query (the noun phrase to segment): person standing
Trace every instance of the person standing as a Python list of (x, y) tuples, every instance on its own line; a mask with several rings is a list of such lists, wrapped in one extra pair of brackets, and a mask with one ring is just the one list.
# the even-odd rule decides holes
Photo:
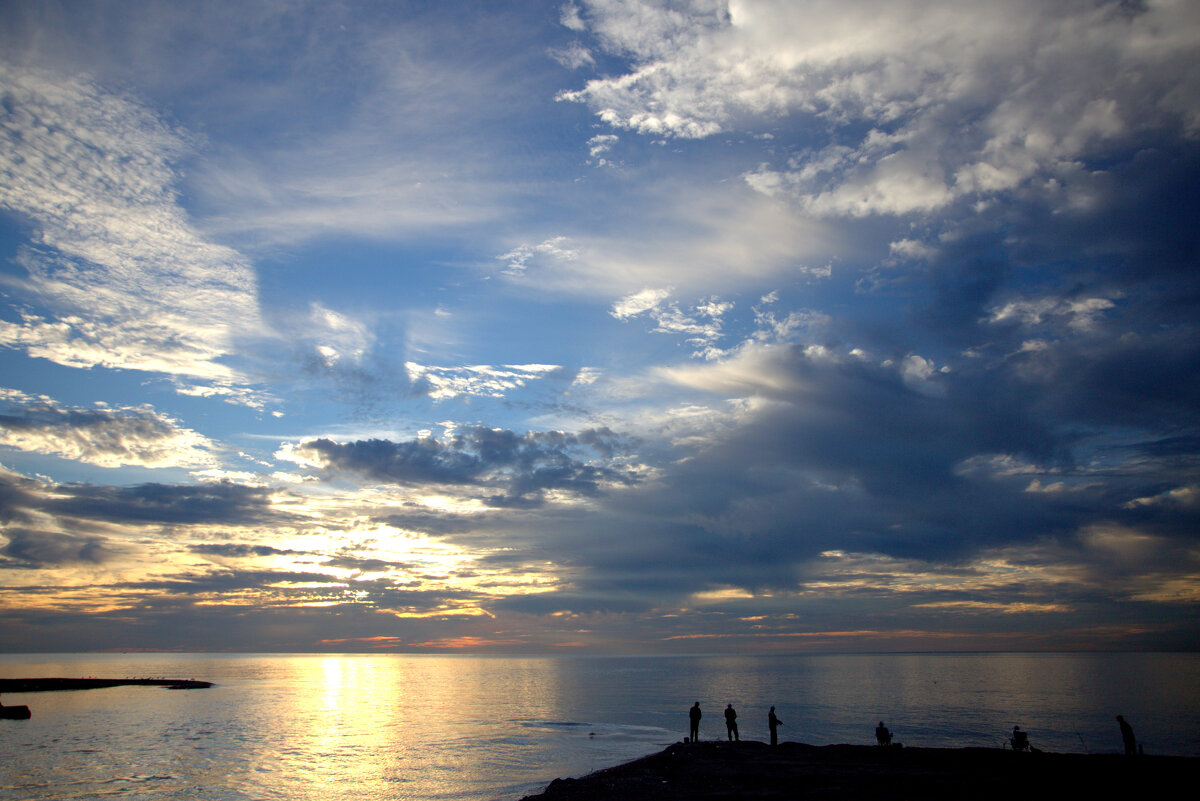
[(770, 745), (774, 746), (778, 744), (777, 735), (777, 729), (782, 723), (776, 715), (774, 706), (771, 705), (768, 716), (768, 723), (770, 735)]
[(725, 719), (727, 727), (727, 732), (729, 741), (740, 740), (738, 729), (736, 721), (737, 714), (730, 702), (724, 712)]
[(1117, 715), (1116, 719), (1119, 724), (1126, 756), (1137, 756), (1137, 743), (1131, 725), (1124, 719), (1122, 715)]
[(698, 738), (699, 726), (702, 715), (699, 701), (697, 701), (689, 711), (690, 727), (690, 738), (691, 742), (698, 742)]

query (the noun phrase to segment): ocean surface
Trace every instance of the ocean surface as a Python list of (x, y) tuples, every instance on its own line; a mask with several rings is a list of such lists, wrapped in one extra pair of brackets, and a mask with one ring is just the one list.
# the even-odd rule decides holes
[(965, 654), (533, 658), (403, 655), (0, 655), (0, 677), (190, 677), (217, 683), (211, 689), (176, 691), (151, 686), (4, 695), (3, 703), (30, 705), (31, 720), (0, 720), (0, 797), (7, 799), (129, 799), (370, 801), (376, 799), (507, 801), (541, 790), (554, 777), (578, 775), (659, 750), (687, 735), (688, 709), (698, 699), (704, 711), (701, 739), (725, 737), (722, 709), (734, 703), (743, 739), (767, 740), (766, 713), (771, 704), (784, 723), (780, 738), (813, 744), (874, 743), (874, 726), (882, 718), (905, 746), (1002, 746), (1014, 723), (1028, 731), (1033, 745), (1048, 751), (1119, 752), (1122, 746), (1114, 715), (1125, 714), (1147, 753), (1200, 756), (1200, 654)]

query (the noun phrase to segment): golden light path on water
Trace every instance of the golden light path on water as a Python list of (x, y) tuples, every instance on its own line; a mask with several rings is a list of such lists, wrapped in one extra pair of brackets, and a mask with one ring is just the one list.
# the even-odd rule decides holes
[(883, 718), (905, 745), (998, 747), (1003, 734), (1018, 722), (1037, 746), (1050, 751), (1118, 752), (1122, 744), (1112, 716), (1123, 712), (1133, 723), (1148, 752), (1200, 756), (1200, 734), (1193, 711), (1200, 706), (1200, 657), (1195, 654), (873, 654), (777, 657), (480, 657), (413, 655), (68, 654), (0, 656), (0, 677), (76, 675), (195, 677), (217, 682), (211, 689), (178, 692), (146, 687), (4, 695), (4, 703), (30, 705), (32, 719), (0, 722), (0, 797), (22, 801), (60, 801), (109, 797), (203, 801), (479, 801), (513, 799), (538, 790), (556, 776), (578, 775), (658, 750), (685, 735), (687, 708), (700, 699), (706, 712), (700, 734), (707, 739), (723, 735), (719, 711), (727, 702), (737, 706), (743, 739), (765, 739), (765, 710), (775, 705), (785, 725), (783, 739), (816, 744), (873, 742), (873, 724)]

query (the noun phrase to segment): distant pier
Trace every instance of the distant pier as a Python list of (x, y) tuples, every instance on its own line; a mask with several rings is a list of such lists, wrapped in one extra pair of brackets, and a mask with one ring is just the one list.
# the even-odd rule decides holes
[(140, 678), (109, 679), (103, 678), (28, 678), (8, 679), (0, 678), (0, 693), (16, 693), (95, 689), (129, 685), (150, 686), (162, 686), (171, 689), (195, 689), (212, 687), (212, 682), (188, 679)]

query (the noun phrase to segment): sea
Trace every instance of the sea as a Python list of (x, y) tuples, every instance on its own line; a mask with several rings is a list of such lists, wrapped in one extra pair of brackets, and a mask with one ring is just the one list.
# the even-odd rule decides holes
[(688, 707), (702, 704), (701, 740), (726, 738), (723, 709), (733, 703), (743, 740), (766, 740), (768, 707), (782, 720), (781, 739), (813, 744), (874, 743), (874, 727), (882, 719), (904, 746), (1002, 748), (1014, 724), (1027, 731), (1033, 745), (1048, 752), (1111, 753), (1122, 751), (1115, 714), (1124, 714), (1148, 754), (1200, 756), (1200, 653), (1097, 653), (921, 654), (772, 656), (552, 657), (320, 654), (156, 654), (0, 655), (0, 677), (190, 678), (215, 682), (209, 689), (179, 690), (145, 686), (4, 695), (0, 702), (30, 706), (29, 720), (0, 720), (0, 798), (13, 801), (81, 799), (356, 801), (511, 801), (542, 790), (555, 777), (577, 776), (660, 750), (688, 735)]

